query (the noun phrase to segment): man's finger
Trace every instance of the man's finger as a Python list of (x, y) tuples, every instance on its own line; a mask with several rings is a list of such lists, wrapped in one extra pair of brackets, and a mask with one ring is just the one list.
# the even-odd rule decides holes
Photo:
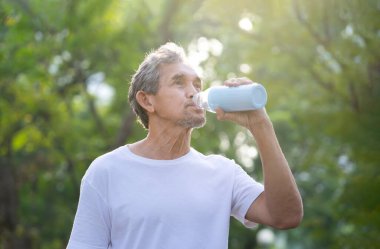
[(232, 78), (225, 81), (224, 80), (224, 85), (227, 86), (232, 87), (236, 86), (249, 84), (254, 83), (251, 80), (245, 77), (242, 77), (238, 78)]
[(220, 120), (224, 120), (225, 112), (220, 108), (216, 108), (215, 110), (217, 119)]
[(216, 112), (217, 119), (221, 121), (227, 121), (225, 120), (231, 121), (233, 120), (233, 116), (236, 114), (232, 113), (225, 112), (220, 108), (216, 108), (215, 112)]

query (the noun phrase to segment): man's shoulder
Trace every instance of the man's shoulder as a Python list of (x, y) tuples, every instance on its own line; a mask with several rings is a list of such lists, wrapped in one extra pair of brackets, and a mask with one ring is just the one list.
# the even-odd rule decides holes
[(94, 159), (88, 168), (84, 177), (87, 178), (92, 178), (98, 176), (106, 176), (111, 168), (120, 164), (123, 160), (123, 150), (125, 150), (122, 146), (106, 153), (101, 155)]
[(124, 145), (113, 150), (103, 154), (94, 159), (92, 163), (91, 162), (91, 166), (101, 167), (105, 165), (111, 164), (113, 162), (117, 161), (122, 160), (123, 156), (123, 151), (125, 150)]
[(218, 162), (228, 164), (233, 164), (235, 163), (234, 160), (228, 158), (224, 155), (220, 154), (208, 153), (202, 153), (194, 149), (193, 150), (194, 152), (200, 159), (212, 162)]

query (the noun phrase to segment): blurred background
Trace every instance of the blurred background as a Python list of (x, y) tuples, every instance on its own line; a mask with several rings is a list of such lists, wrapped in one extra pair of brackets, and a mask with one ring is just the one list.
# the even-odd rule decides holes
[[(143, 138), (146, 133), (137, 123), (127, 101), (127, 93), (131, 77), (146, 53), (168, 41), (179, 43), (185, 48), (192, 63), (204, 80), (205, 87), (220, 84), (229, 77), (248, 77), (265, 85), (269, 96), (267, 110), (273, 122), (282, 147), (288, 159), (302, 194), (305, 212), (302, 224), (297, 229), (281, 231), (261, 226), (254, 230), (245, 229), (236, 220), (231, 220), (229, 249), (283, 248), (380, 248), (380, 16), (380, 0), (326, 0), (312, 1), (290, 0), (155, 0), (0, 0), (0, 249), (60, 249), (66, 247), (77, 205), (81, 178), (94, 158), (121, 145)], [(207, 113), (207, 126), (193, 132), (193, 147), (204, 153), (220, 153), (236, 160), (256, 179), (262, 180), (261, 165), (254, 142), (246, 131), (228, 123), (216, 121), (214, 114)]]

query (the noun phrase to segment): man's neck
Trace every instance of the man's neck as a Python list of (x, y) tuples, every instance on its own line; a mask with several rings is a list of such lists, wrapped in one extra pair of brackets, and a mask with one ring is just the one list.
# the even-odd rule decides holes
[(129, 146), (130, 150), (137, 155), (152, 159), (161, 160), (169, 160), (178, 158), (188, 153), (190, 148), (191, 133), (192, 129), (185, 129), (182, 127), (177, 128), (165, 129), (150, 129), (148, 134), (146, 138), (133, 144)]

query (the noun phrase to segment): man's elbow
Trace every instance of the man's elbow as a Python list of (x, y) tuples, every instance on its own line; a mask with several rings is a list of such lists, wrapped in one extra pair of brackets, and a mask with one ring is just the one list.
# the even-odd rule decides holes
[(296, 228), (297, 227), (301, 224), (303, 217), (303, 210), (291, 215), (286, 215), (288, 216), (281, 219), (278, 219), (273, 225), (274, 228), (283, 230), (288, 229)]

